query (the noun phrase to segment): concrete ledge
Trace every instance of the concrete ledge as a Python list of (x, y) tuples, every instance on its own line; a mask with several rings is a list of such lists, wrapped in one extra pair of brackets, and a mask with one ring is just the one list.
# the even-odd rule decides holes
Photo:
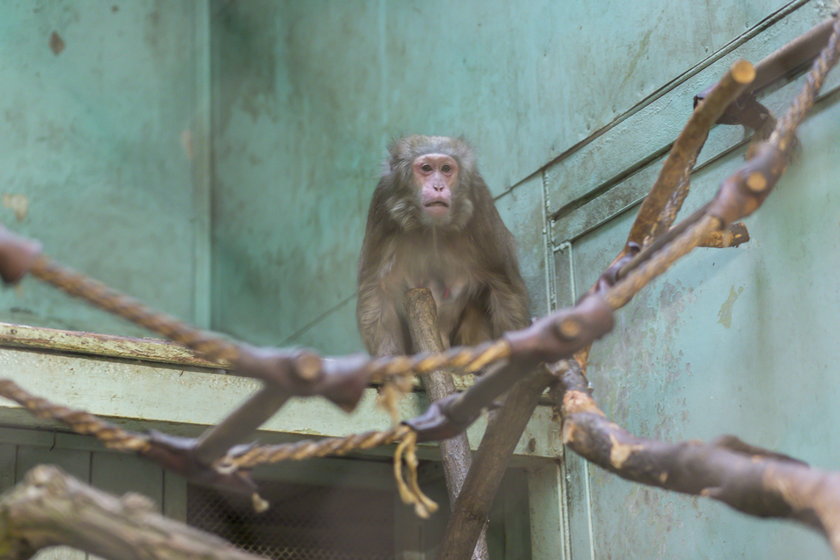
[[(206, 426), (218, 422), (260, 386), (259, 382), (226, 374), (223, 370), (199, 366), (207, 363), (177, 345), (152, 339), (135, 339), (4, 324), (0, 324), (0, 371), (30, 392), (66, 406), (83, 409), (132, 429), (156, 428), (184, 435), (196, 435)], [(390, 422), (388, 415), (376, 406), (376, 388), (366, 390), (356, 413), (347, 414), (321, 398), (293, 399), (265, 424), (258, 439), (262, 441), (280, 441), (310, 437), (331, 437), (387, 428)], [(550, 407), (539, 407), (517, 448), (517, 455), (553, 459), (561, 453), (560, 424), (552, 420)], [(0, 400), (0, 423), (16, 427), (52, 427), (56, 426), (36, 418), (13, 403)], [(413, 393), (403, 400), (399, 411), (406, 418), (416, 415), (427, 406), (423, 393)], [(486, 424), (483, 418), (468, 431), (472, 448), (477, 446)]]

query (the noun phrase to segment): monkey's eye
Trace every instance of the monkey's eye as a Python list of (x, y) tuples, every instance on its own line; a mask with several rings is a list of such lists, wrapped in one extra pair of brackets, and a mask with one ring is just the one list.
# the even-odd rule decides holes
[(421, 170), (425, 172), (431, 172), (433, 169), (431, 165), (427, 163), (426, 163), (421, 166)]
[(452, 166), (448, 164), (444, 164), (441, 169), (444, 173), (450, 173), (452, 170)]

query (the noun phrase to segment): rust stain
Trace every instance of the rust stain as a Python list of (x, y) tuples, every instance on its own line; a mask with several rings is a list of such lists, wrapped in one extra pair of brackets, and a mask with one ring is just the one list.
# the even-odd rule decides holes
[(61, 36), (55, 31), (53, 31), (50, 36), (49, 43), (50, 48), (57, 57), (65, 48), (65, 43)]
[(24, 221), (28, 213), (28, 206), (29, 204), (28, 197), (22, 194), (16, 194), (4, 193), (2, 197), (2, 202), (3, 206), (14, 211), (15, 216), (18, 222)]
[(626, 67), (622, 81), (617, 89), (621, 90), (624, 85), (635, 75), (637, 66), (642, 59), (648, 54), (648, 50), (650, 46), (651, 37), (655, 29), (647, 30), (642, 37), (637, 43), (637, 47), (632, 57)]
[(728, 297), (721, 307), (718, 314), (718, 322), (726, 328), (730, 328), (732, 321), (732, 310), (735, 302), (744, 290), (743, 286), (736, 289), (733, 287), (730, 288), (730, 292)]

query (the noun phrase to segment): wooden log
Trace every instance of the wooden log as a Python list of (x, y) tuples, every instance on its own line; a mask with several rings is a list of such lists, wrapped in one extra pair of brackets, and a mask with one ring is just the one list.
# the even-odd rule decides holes
[(479, 535), (481, 526), (487, 520), (494, 499), (513, 452), (545, 388), (557, 379), (541, 365), (539, 370), (516, 384), (509, 392), (501, 409), (492, 416), (455, 506), (439, 554), (439, 560), (458, 560), (466, 557)]
[[(424, 288), (408, 290), (405, 299), (410, 333), (415, 352), (441, 352), (449, 346), (442, 339), (437, 324), (436, 306), (431, 292)], [(470, 446), (465, 432), (457, 436), (440, 442), (441, 453), (444, 472), (450, 503), (453, 508), (460, 493), (471, 464)], [(427, 394), (431, 401), (437, 401), (455, 392), (455, 385), (452, 374), (446, 370), (439, 370), (426, 375), (422, 379)], [(479, 528), (480, 536), (474, 546), (472, 556), (473, 560), (487, 560), (488, 556), (486, 541), (486, 522)], [(467, 558), (468, 551), (460, 558)]]
[(0, 497), (0, 560), (13, 560), (29, 558), (40, 550), (54, 546), (65, 545), (111, 560), (186, 560), (198, 558), (209, 560), (258, 560), (262, 558), (242, 551), (220, 538), (167, 518), (155, 512), (153, 503), (146, 497), (136, 494), (127, 494), (119, 498), (91, 487), (68, 475), (57, 467), (42, 465), (29, 470), (23, 481)]

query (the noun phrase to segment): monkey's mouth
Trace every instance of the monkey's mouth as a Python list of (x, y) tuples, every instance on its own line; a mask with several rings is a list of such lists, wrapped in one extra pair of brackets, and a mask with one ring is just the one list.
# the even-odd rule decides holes
[(425, 213), (433, 219), (443, 219), (448, 216), (449, 208), (449, 203), (443, 200), (433, 200), (425, 203), (424, 206)]

